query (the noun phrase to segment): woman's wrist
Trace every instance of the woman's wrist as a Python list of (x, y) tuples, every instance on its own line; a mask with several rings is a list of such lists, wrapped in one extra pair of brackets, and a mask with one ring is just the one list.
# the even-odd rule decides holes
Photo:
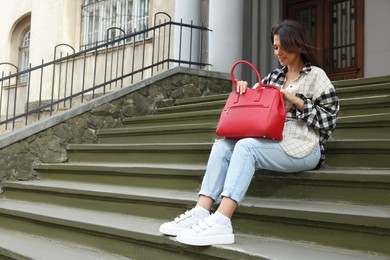
[(304, 100), (300, 99), (302, 98), (296, 97), (296, 100), (293, 102), (295, 106), (299, 111), (303, 112), (304, 106)]

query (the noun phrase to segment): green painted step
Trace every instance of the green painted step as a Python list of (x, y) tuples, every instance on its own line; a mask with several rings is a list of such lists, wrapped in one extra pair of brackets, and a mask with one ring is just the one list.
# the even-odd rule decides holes
[(60, 163), (56, 164), (37, 164), (34, 169), (38, 172), (41, 180), (55, 180), (114, 185), (121, 185), (141, 187), (169, 188), (173, 189), (194, 190), (198, 188), (205, 171), (205, 165), (165, 164), (153, 164), (149, 163), (143, 164), (125, 163), (121, 164), (107, 163)]
[(341, 98), (365, 96), (375, 95), (388, 94), (390, 90), (390, 76), (382, 76), (384, 77), (379, 77), (365, 78), (350, 80), (335, 81), (333, 83), (336, 89), (337, 95)]
[(329, 169), (323, 168), (318, 170), (295, 173), (286, 173), (266, 171), (256, 171), (247, 195), (265, 198), (271, 198), (305, 200), (314, 200), (316, 201), (350, 203), (364, 205), (390, 206), (390, 169), (336, 169)]
[(178, 106), (173, 106), (169, 107), (159, 108), (154, 111), (155, 114), (163, 114), (181, 112), (191, 112), (205, 110), (214, 110), (218, 109), (222, 110), (226, 102), (226, 98), (222, 100), (212, 101), (196, 103), (192, 103)]
[(105, 252), (97, 248), (81, 246), (78, 244), (57, 239), (49, 239), (40, 235), (35, 235), (21, 231), (22, 232), (15, 231), (6, 227), (0, 227), (0, 259), (18, 259), (22, 260), (33, 259), (46, 259), (67, 260), (72, 259), (95, 260), (121, 260), (129, 259), (122, 256)]
[(390, 251), (388, 247), (390, 240), (389, 226), (390, 220), (390, 207), (359, 206), (340, 203), (331, 203), (312, 201), (299, 200), (273, 199), (268, 200), (248, 197), (237, 211), (233, 220), (237, 232), (252, 233), (281, 238), (294, 241), (306, 241), (319, 244), (355, 250), (362, 250), (385, 254), (390, 257)]
[[(181, 214), (183, 209), (172, 207), (172, 203), (179, 203), (183, 207), (190, 207), (195, 203), (196, 191), (183, 190), (179, 188), (175, 189), (139, 187), (120, 185), (89, 183), (72, 181), (52, 180), (41, 180), (26, 183), (22, 182), (6, 182), (3, 187), (6, 191), (3, 198), (21, 201), (27, 201), (33, 203), (42, 203), (73, 208), (83, 210), (94, 210), (109, 213), (113, 213), (126, 215), (159, 219), (164, 219), (171, 218), (172, 214), (177, 215)], [(180, 196), (179, 200), (177, 196)]]
[[(65, 207), (51, 205), (8, 200), (2, 200), (0, 208), (0, 229), (10, 229), (15, 232), (24, 232), (35, 237), (43, 237), (49, 243), (52, 241), (64, 241), (63, 243), (77, 244), (81, 247), (94, 248), (97, 250), (108, 252), (107, 257), (111, 254), (118, 255), (118, 259), (169, 259), (178, 260), (183, 259), (183, 255), (189, 259), (198, 259), (203, 255), (181, 250), (174, 244), (178, 244), (162, 237), (155, 230), (159, 225), (154, 219), (150, 219), (131, 216)], [(42, 258), (46, 252), (42, 252), (36, 257), (27, 251), (27, 258), (14, 258), (13, 254), (11, 259), (62, 259), (61, 256), (54, 258)], [(18, 250), (28, 250), (27, 245), (17, 243)], [(37, 250), (42, 249), (42, 244), (34, 249)], [(0, 257), (3, 250), (1, 249), (3, 242), (0, 245)], [(66, 259), (85, 259), (84, 258), (68, 258)]]
[(166, 125), (189, 124), (208, 123), (212, 123), (216, 124), (220, 116), (222, 109), (215, 109), (211, 110), (204, 110), (188, 112), (178, 112), (170, 114), (160, 114), (144, 116), (134, 117), (127, 118), (123, 120), (123, 125), (126, 127), (146, 127)]
[(227, 97), (228, 99), (229, 94), (219, 94), (217, 95), (212, 95), (197, 97), (193, 97), (180, 99), (176, 100), (175, 105), (176, 106), (191, 104), (207, 102), (220, 101), (226, 101)]
[(361, 167), (370, 168), (383, 168), (390, 169), (390, 139), (370, 139), (368, 135), (367, 139), (343, 139), (331, 140), (326, 143), (326, 156), (325, 165), (328, 167), (346, 167), (363, 168)]
[[(247, 197), (239, 208), (233, 221), (235, 232), (260, 236), (270, 236), (299, 241), (309, 241), (329, 246), (340, 247), (357, 250), (372, 251), (379, 253), (390, 255), (387, 245), (390, 241), (390, 207), (363, 206), (335, 203), (295, 200), (262, 199), (251, 197)], [(138, 218), (144, 221), (147, 216), (137, 216), (128, 211), (114, 212), (102, 207), (95, 211), (89, 207), (87, 201), (80, 200), (86, 205), (76, 208), (80, 204), (75, 202), (72, 206), (60, 204), (65, 203), (54, 195), (52, 202), (47, 197), (45, 201), (39, 201), (30, 193), (28, 202), (19, 201), (17, 197), (3, 200), (0, 206), (0, 214), (5, 214), (32, 219), (37, 221), (60, 225), (70, 225), (74, 228), (93, 232), (111, 229), (107, 227), (95, 227), (97, 222), (105, 221), (107, 225), (115, 227), (114, 233), (109, 235), (128, 236), (127, 232)], [(162, 201), (168, 206), (177, 207), (179, 211), (189, 207), (189, 199), (185, 198), (191, 195), (186, 192), (178, 191), (161, 193), (157, 195), (144, 190), (143, 192), (138, 191), (138, 202), (154, 197), (159, 198), (163, 201), (157, 200), (157, 205), (161, 205)], [(158, 225), (165, 221), (161, 217), (162, 209), (150, 204), (150, 213), (156, 224), (152, 226), (148, 223), (149, 232), (158, 233)], [(136, 238), (149, 235), (146, 230), (142, 230), (142, 234), (130, 234)], [(61, 192), (56, 185), (52, 185), (52, 193)], [(137, 229), (144, 229), (146, 224), (137, 222)], [(71, 196), (67, 195), (67, 201), (76, 200), (75, 195)], [(112, 196), (109, 191), (99, 191), (103, 194)], [(44, 206), (45, 211), (38, 211), (37, 204), (39, 209)], [(129, 210), (133, 208), (133, 204), (128, 204)], [(91, 212), (99, 216), (91, 216)], [(155, 221), (156, 217), (163, 220)], [(78, 220), (83, 218), (83, 224)], [(51, 185), (40, 184), (47, 187)], [(53, 196), (48, 193), (46, 197)], [(242, 244), (237, 240), (237, 245)]]
[(149, 144), (88, 144), (79, 145), (73, 144), (68, 146), (68, 158), (70, 162), (82, 162), (105, 163), (125, 163), (129, 162), (134, 163), (146, 163), (187, 164), (204, 164), (208, 159), (212, 144), (213, 143), (172, 143), (168, 144), (154, 143)]
[(310, 243), (288, 241), (280, 239), (253, 235), (236, 232), (236, 243), (232, 245), (225, 245), (206, 247), (194, 247), (186, 246), (176, 242), (174, 238), (170, 238), (162, 235), (157, 231), (161, 222), (154, 219), (136, 217), (90, 210), (79, 210), (68, 207), (9, 200), (4, 200), (0, 207), (0, 227), (4, 229), (3, 224), (20, 232), (28, 230), (30, 234), (45, 234), (48, 238), (76, 241), (82, 246), (98, 245), (103, 250), (116, 252), (120, 255), (130, 258), (139, 259), (184, 259), (266, 259), (270, 260), (285, 259), (289, 256), (293, 256), (297, 259), (327, 259), (332, 258), (340, 260), (354, 260), (365, 259), (369, 260), (390, 259), (385, 255), (377, 255), (359, 251), (354, 251), (317, 245)]
[(388, 93), (387, 95), (365, 96), (356, 97), (352, 98), (340, 99), (340, 111), (339, 116), (346, 116), (367, 114), (390, 113), (390, 96)]
[(98, 131), (99, 143), (104, 144), (145, 143), (182, 143), (205, 142), (211, 142), (218, 137), (215, 133), (216, 123), (200, 123), (196, 124), (183, 124), (162, 126), (144, 127), (128, 128), (130, 127), (110, 129), (105, 129)]
[[(131, 162), (134, 163), (154, 163), (203, 164), (207, 162), (212, 143), (150, 143), (146, 144), (102, 144), (68, 145), (68, 158), (70, 162), (121, 163)], [(339, 140), (331, 140), (326, 143), (327, 154), (326, 167), (362, 167), (385, 168), (390, 168), (390, 139), (341, 139)], [(368, 155), (371, 160), (366, 160)]]
[[(257, 171), (248, 190), (248, 195), (266, 198), (288, 198), (352, 203), (366, 205), (377, 205), (388, 206), (390, 199), (390, 169), (330, 169), (324, 168), (319, 170), (294, 173), (286, 173), (266, 171)], [(105, 164), (79, 163), (61, 164), (38, 164), (35, 169), (39, 174), (41, 180), (58, 181), (71, 181), (89, 183), (151, 188), (168, 189), (180, 189), (192, 191), (198, 190), (207, 165), (184, 165), (174, 164), (170, 165), (160, 164), (117, 164), (109, 163)]]
[(368, 114), (340, 117), (338, 119), (336, 128), (332, 136), (333, 139), (357, 139), (361, 138), (380, 139), (390, 139), (390, 112), (388, 113), (372, 114)]
[[(116, 143), (165, 142), (208, 142), (216, 139), (215, 130), (217, 122), (216, 119), (214, 123), (205, 123), (199, 122), (195, 124), (181, 124), (173, 125), (166, 121), (160, 123), (160, 126), (130, 127), (110, 129), (103, 129), (98, 131), (99, 139), (99, 143)], [(340, 117), (337, 122), (337, 127), (331, 138), (339, 139), (346, 138), (355, 138), (390, 139), (390, 113), (375, 114), (360, 115)]]

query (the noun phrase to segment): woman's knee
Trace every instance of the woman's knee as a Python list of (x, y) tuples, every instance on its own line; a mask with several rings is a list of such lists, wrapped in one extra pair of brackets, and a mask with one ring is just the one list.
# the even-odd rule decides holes
[(235, 146), (235, 150), (245, 151), (249, 151), (251, 146), (253, 146), (252, 142), (254, 142), (249, 138), (245, 138), (243, 139), (242, 139), (238, 141), (237, 142)]
[(230, 139), (218, 139), (220, 140), (216, 140), (213, 145), (212, 150), (216, 152), (219, 152), (223, 154), (225, 153), (233, 150), (235, 145), (235, 141)]

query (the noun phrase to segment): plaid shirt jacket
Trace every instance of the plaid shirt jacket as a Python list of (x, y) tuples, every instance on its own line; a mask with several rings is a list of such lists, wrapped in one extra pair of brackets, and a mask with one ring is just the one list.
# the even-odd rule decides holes
[[(286, 153), (293, 157), (300, 158), (309, 155), (319, 141), (321, 152), (321, 158), (316, 168), (320, 168), (325, 159), (325, 151), (324, 144), (330, 137), (335, 127), (339, 109), (339, 101), (334, 87), (324, 71), (321, 69), (308, 63), (302, 70), (297, 80), (291, 84), (295, 86), (288, 86), (286, 90), (293, 93), (304, 101), (304, 108), (302, 112), (294, 107), (288, 108), (285, 128), (283, 133), (284, 138), (281, 144)], [(287, 68), (285, 68), (275, 70), (266, 76), (261, 82), (265, 84), (271, 84), (276, 86), (282, 88), (286, 80), (286, 74)], [(316, 138), (309, 138), (311, 133)]]

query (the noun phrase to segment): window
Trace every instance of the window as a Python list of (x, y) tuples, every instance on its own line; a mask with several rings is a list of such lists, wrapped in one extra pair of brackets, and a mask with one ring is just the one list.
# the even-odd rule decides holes
[[(19, 49), (19, 71), (23, 71), (28, 69), (29, 67), (29, 57), (30, 37), (30, 31), (28, 31), (24, 36), (20, 46)], [(27, 73), (22, 75), (19, 78), (19, 83), (26, 83), (27, 81), (28, 75)]]
[[(149, 0), (85, 0), (82, 11), (82, 24), (83, 28), (82, 39), (82, 49), (86, 49), (116, 38), (123, 36), (123, 33), (128, 34), (148, 28), (149, 18)], [(114, 27), (120, 28), (122, 30), (115, 29), (107, 30)]]
[(364, 0), (326, 0), (322, 1), (312, 0), (284, 0), (284, 17), (298, 20), (308, 29), (313, 41), (313, 45), (317, 47), (320, 66), (324, 68), (332, 80), (337, 80), (362, 77), (364, 76)]

